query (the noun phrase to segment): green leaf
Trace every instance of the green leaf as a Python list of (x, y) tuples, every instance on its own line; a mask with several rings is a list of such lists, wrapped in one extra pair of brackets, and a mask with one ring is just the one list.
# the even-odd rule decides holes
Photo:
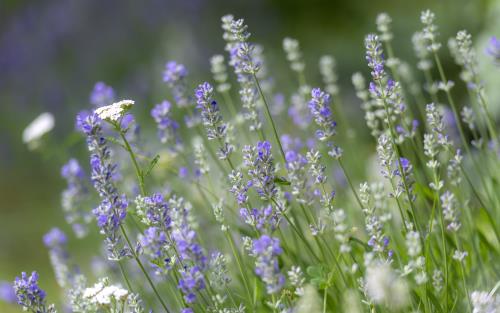
[(146, 177), (150, 174), (158, 162), (160, 158), (160, 156), (158, 153), (150, 162), (148, 166), (144, 172), (143, 170), (143, 176)]
[(274, 180), (275, 183), (281, 185), (291, 185), (291, 182), (287, 181), (286, 178), (282, 177), (275, 177)]
[(105, 138), (107, 139), (106, 140), (112, 143), (120, 146), (126, 150), (126, 148), (123, 143), (122, 143), (115, 138), (110, 136), (109, 136)]

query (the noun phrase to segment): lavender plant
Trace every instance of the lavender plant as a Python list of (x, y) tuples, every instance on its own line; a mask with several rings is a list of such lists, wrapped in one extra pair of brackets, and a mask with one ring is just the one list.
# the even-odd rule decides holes
[[(424, 27), (412, 37), (416, 65), (399, 59), (391, 43), (394, 37), (391, 17), (383, 12), (376, 20), (378, 34), (368, 34), (364, 40), (369, 84), (360, 72), (351, 79), (368, 127), (355, 127), (354, 116), (345, 113), (342, 104), (352, 101), (341, 88), (343, 78), (337, 75), (335, 57), (325, 54), (319, 61), (319, 73), (310, 75), (298, 41), (287, 37), (283, 42), (284, 55), (297, 82), (295, 89), (277, 91), (261, 46), (252, 43), (245, 21), (226, 14), (221, 20), (227, 58), (218, 53), (209, 60), (214, 83), (202, 80), (196, 88), (189, 83), (186, 66), (176, 61), (168, 61), (163, 78), (171, 94), (157, 104), (136, 105), (132, 100), (117, 101), (113, 88), (98, 82), (90, 96), (90, 113), (78, 115), (77, 123), (86, 140), (90, 156), (90, 169), (72, 157), (60, 171), (68, 185), (62, 194), (62, 211), (78, 240), (93, 230), (91, 220), (103, 236), (104, 271), (80, 271), (67, 246), (72, 239), (56, 227), (43, 237), (59, 285), (63, 288), (61, 306), (74, 313), (127, 312), (237, 313), (248, 312), (499, 312), (500, 250), (498, 171), (499, 160), (496, 116), (489, 109), (496, 99), (487, 99), (478, 64), (478, 54), (469, 33), (461, 30), (449, 45), (471, 98), (461, 110), (438, 53), (441, 47), (434, 13), (425, 10), (420, 17)], [(37, 272), (29, 276), (25, 272), (11, 285), (23, 310), (39, 313), (56, 312), (39, 285)], [(500, 46), (494, 36), (487, 50), (491, 64), (499, 63)], [(132, 114), (146, 107), (153, 119), (137, 121)], [(310, 88), (306, 76), (321, 77), (324, 88)], [(449, 105), (460, 137), (445, 120)], [(412, 66), (423, 72), (425, 81), (421, 83), (412, 74)], [(446, 94), (447, 103), (439, 102), (441, 92)], [(185, 116), (186, 123), (178, 123), (177, 116)], [(231, 67), (237, 80), (227, 71)]]

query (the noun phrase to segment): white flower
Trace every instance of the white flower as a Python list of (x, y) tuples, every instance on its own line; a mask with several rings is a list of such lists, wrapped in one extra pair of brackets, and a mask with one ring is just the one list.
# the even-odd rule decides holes
[(52, 130), (54, 126), (55, 122), (54, 116), (50, 112), (46, 112), (41, 114), (36, 118), (24, 129), (22, 137), (24, 143), (28, 144), (31, 149), (37, 148), (37, 140), (41, 138), (45, 134)]
[(473, 291), (470, 296), (473, 308), (473, 313), (500, 313), (500, 296), (496, 296), (491, 293), (479, 291)]
[(92, 287), (86, 288), (83, 293), (83, 297), (90, 300), (91, 303), (96, 304), (100, 306), (106, 306), (110, 304), (115, 301), (122, 301), (126, 300), (129, 295), (128, 290), (123, 289), (118, 286), (113, 285), (109, 286), (106, 286), (107, 282), (98, 282)]
[(116, 123), (124, 114), (135, 102), (132, 100), (121, 100), (110, 105), (97, 108), (94, 112), (103, 120), (111, 121)]
[(86, 298), (90, 299), (96, 296), (99, 292), (103, 290), (104, 286), (102, 282), (99, 282), (92, 287), (86, 288), (83, 293), (83, 297)]
[(409, 292), (407, 283), (395, 273), (387, 263), (379, 263), (375, 262), (367, 268), (365, 279), (365, 286), (367, 294), (374, 303), (382, 304), (393, 309), (399, 309), (403, 308), (408, 304)]

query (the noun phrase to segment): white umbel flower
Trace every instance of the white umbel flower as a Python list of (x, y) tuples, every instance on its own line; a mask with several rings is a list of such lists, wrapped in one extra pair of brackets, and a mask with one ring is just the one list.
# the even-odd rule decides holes
[(52, 130), (55, 124), (55, 120), (53, 114), (46, 112), (41, 114), (30, 123), (24, 130), (22, 136), (23, 142), (27, 144), (32, 150), (38, 146), (38, 140), (44, 135)]
[(111, 121), (112, 122), (116, 122), (123, 116), (126, 111), (128, 111), (135, 102), (132, 100), (121, 100), (110, 105), (97, 108), (94, 112), (103, 120)]
[(129, 295), (128, 291), (118, 286), (113, 285), (107, 286), (102, 282), (98, 282), (92, 287), (85, 289), (83, 293), (83, 297), (89, 300), (90, 302), (99, 306), (105, 306), (109, 305), (113, 302), (121, 302), (126, 300)]

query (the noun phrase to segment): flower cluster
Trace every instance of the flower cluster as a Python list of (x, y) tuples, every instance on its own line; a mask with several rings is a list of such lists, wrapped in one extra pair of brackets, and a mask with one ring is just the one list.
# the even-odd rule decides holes
[(38, 313), (57, 313), (53, 306), (47, 306), (45, 299), (46, 295), (45, 291), (40, 288), (38, 284), (39, 276), (37, 272), (33, 272), (29, 277), (24, 271), (20, 277), (16, 277), (14, 284), (14, 288), (17, 298), (18, 304), (22, 306), (23, 310)]
[(265, 200), (271, 200), (275, 198), (277, 193), (277, 188), (275, 182), (275, 171), (274, 160), (271, 151), (271, 145), (267, 140), (262, 142), (258, 142), (256, 146), (246, 146), (243, 150), (244, 165), (248, 170), (248, 174), (251, 178), (249, 185), (255, 188), (260, 197)]
[(285, 283), (285, 278), (283, 274), (281, 274), (277, 257), (283, 253), (279, 239), (271, 237), (267, 235), (262, 235), (261, 237), (253, 241), (252, 253), (256, 258), (256, 267), (255, 272), (263, 281), (266, 285), (267, 293), (271, 294), (279, 292)]

